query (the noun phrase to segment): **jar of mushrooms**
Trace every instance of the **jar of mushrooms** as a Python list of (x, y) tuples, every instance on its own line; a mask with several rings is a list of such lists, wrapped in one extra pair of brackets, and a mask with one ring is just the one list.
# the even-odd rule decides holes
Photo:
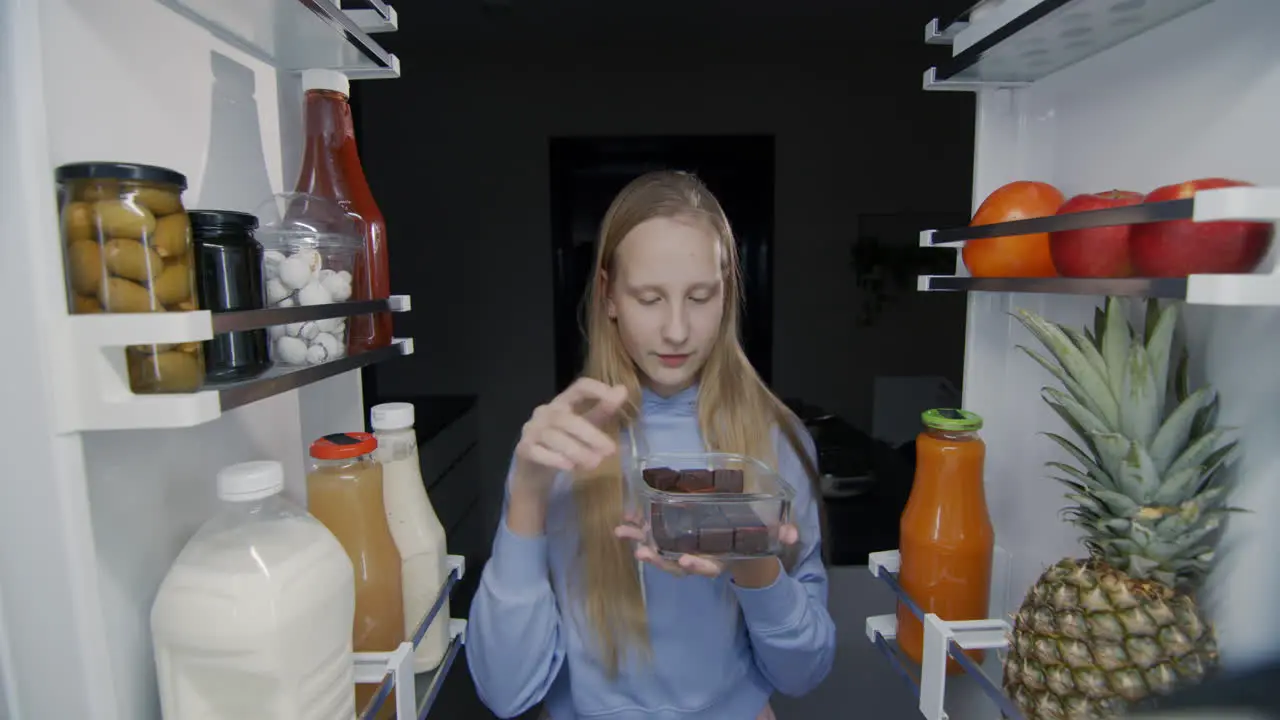
[[(72, 314), (191, 311), (198, 309), (195, 287), (194, 253), (189, 220), (180, 196), (188, 185), (184, 174), (161, 167), (126, 163), (96, 162), (63, 165), (56, 170), (69, 309)], [(198, 342), (126, 346), (125, 352), (131, 389), (138, 394), (196, 392), (205, 377), (202, 344)]]

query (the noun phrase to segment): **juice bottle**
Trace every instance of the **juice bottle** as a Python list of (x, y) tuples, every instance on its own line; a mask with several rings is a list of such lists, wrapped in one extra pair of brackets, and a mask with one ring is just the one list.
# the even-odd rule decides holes
[[(386, 299), (390, 294), (389, 264), (385, 221), (366, 180), (357, 149), (349, 100), (349, 81), (341, 72), (323, 69), (308, 69), (303, 72), (303, 86), (305, 93), (305, 144), (301, 168), (295, 190), (333, 200), (364, 220), (364, 256), (352, 279), (351, 301)], [(389, 311), (372, 315), (356, 316), (350, 319), (347, 335), (348, 353), (353, 354), (388, 346), (392, 340), (392, 319)]]
[[(328, 434), (310, 445), (311, 467), (307, 477), (308, 511), (335, 535), (354, 565), (355, 609), (352, 642), (354, 652), (391, 652), (405, 640), (401, 566), (401, 558), (388, 525), (384, 501), (382, 468), (372, 457), (378, 441), (367, 432)], [(356, 709), (363, 710), (378, 689), (377, 682), (356, 685)], [(394, 692), (384, 703), (378, 718), (394, 717)]]
[[(964, 409), (930, 409), (921, 415), (925, 428), (916, 438), (917, 463), (912, 490), (900, 521), (900, 569), (898, 580), (904, 591), (923, 611), (952, 622), (987, 618), (994, 534), (986, 505), (983, 481), (985, 446), (977, 431), (983, 426), (981, 417)], [(901, 601), (897, 609), (897, 640), (902, 651), (917, 664), (922, 661), (923, 625)], [(961, 672), (959, 665), (948, 658), (947, 674)], [(976, 662), (982, 662), (983, 651), (965, 651)]]

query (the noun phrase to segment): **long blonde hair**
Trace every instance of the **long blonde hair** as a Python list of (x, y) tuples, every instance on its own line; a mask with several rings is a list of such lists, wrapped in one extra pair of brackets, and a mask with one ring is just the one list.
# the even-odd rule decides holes
[[(821, 511), (817, 469), (797, 434), (798, 419), (766, 386), (747, 359), (738, 337), (741, 282), (736, 245), (727, 219), (717, 200), (695, 176), (679, 171), (650, 172), (632, 181), (616, 197), (606, 213), (600, 231), (593, 281), (587, 295), (585, 331), (588, 349), (583, 375), (610, 384), (627, 386), (630, 400), (609, 432), (617, 434), (640, 415), (641, 381), (634, 363), (624, 348), (617, 327), (607, 313), (608, 280), (617, 276), (614, 265), (619, 244), (636, 226), (655, 217), (678, 218), (702, 223), (713, 231), (721, 249), (724, 309), (719, 334), (699, 377), (698, 420), (708, 450), (745, 454), (776, 465), (771, 431), (777, 426), (803, 463)], [(622, 517), (624, 498), (621, 457), (616, 452), (591, 472), (577, 475), (574, 490), (580, 533), (581, 576), (578, 585), (588, 621), (597, 638), (601, 658), (610, 676), (616, 676), (626, 651), (633, 647), (649, 653), (649, 636), (637, 565), (629, 542), (615, 538), (614, 530)]]

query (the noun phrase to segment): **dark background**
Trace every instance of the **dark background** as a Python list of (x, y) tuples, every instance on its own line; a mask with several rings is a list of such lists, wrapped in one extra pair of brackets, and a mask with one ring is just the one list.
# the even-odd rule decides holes
[[(581, 359), (579, 312), (600, 217), (615, 191), (637, 174), (659, 166), (696, 171), (723, 202), (740, 243), (747, 290), (743, 335), (750, 358), (774, 389), (804, 417), (819, 444), (822, 467), (845, 493), (826, 499), (831, 526), (827, 540), (836, 566), (864, 564), (868, 551), (896, 547), (896, 523), (909, 489), (914, 449), (907, 441), (922, 408), (960, 401), (966, 296), (958, 293), (917, 293), (914, 278), (925, 260), (916, 246), (919, 229), (967, 223), (970, 208), (973, 118), (972, 94), (922, 92), (921, 73), (949, 57), (949, 48), (924, 45), (923, 30), (930, 17), (952, 20), (972, 2), (872, 0), (741, 0), (730, 5), (669, 0), (631, 4), (580, 0), (501, 0), (492, 2), (399, 3), (400, 31), (376, 37), (404, 63), (400, 80), (352, 83), (358, 138), (368, 177), (388, 224), (393, 288), (413, 297), (414, 312), (396, 316), (397, 334), (415, 337), (415, 355), (366, 372), (366, 405), (397, 398), (418, 401), (420, 419), (438, 410), (437, 430), (448, 425), (449, 413), (474, 412), (479, 434), (466, 452), (478, 486), (433, 501), (450, 522), (450, 551), (468, 556), (467, 582), (454, 594), (452, 615), (463, 618), (489, 549), (511, 449), (528, 414), (574, 377)], [(477, 701), (461, 655), (432, 716), (450, 718), (492, 717)], [(806, 705), (775, 706), (782, 717), (827, 717), (833, 691), (824, 688)], [(842, 606), (856, 626), (867, 614), (842, 597), (833, 578), (831, 610), (843, 629)]]

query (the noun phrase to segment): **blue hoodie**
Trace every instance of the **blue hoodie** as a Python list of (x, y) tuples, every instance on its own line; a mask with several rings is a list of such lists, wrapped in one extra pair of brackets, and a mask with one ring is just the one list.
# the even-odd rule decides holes
[[(576, 568), (578, 533), (569, 476), (561, 474), (552, 488), (544, 536), (526, 538), (508, 531), (504, 512), (470, 612), (465, 654), (481, 700), (498, 716), (510, 719), (543, 701), (553, 720), (604, 718), (611, 720), (754, 720), (775, 690), (791, 696), (807, 693), (825, 678), (834, 662), (835, 627), (827, 609), (827, 575), (821, 560), (818, 509), (802, 464), (784, 437), (774, 430), (779, 472), (795, 490), (793, 518), (802, 538), (797, 564), (768, 587), (751, 590), (733, 585), (728, 572), (715, 579), (695, 576), (677, 577), (644, 563), (640, 569), (654, 660), (625, 659), (619, 676), (611, 681), (598, 658), (592, 632), (574, 592), (566, 583)], [(705, 452), (697, 419), (697, 387), (665, 399), (645, 390), (639, 427), (650, 452)], [(811, 437), (802, 432), (810, 456), (815, 455)]]

